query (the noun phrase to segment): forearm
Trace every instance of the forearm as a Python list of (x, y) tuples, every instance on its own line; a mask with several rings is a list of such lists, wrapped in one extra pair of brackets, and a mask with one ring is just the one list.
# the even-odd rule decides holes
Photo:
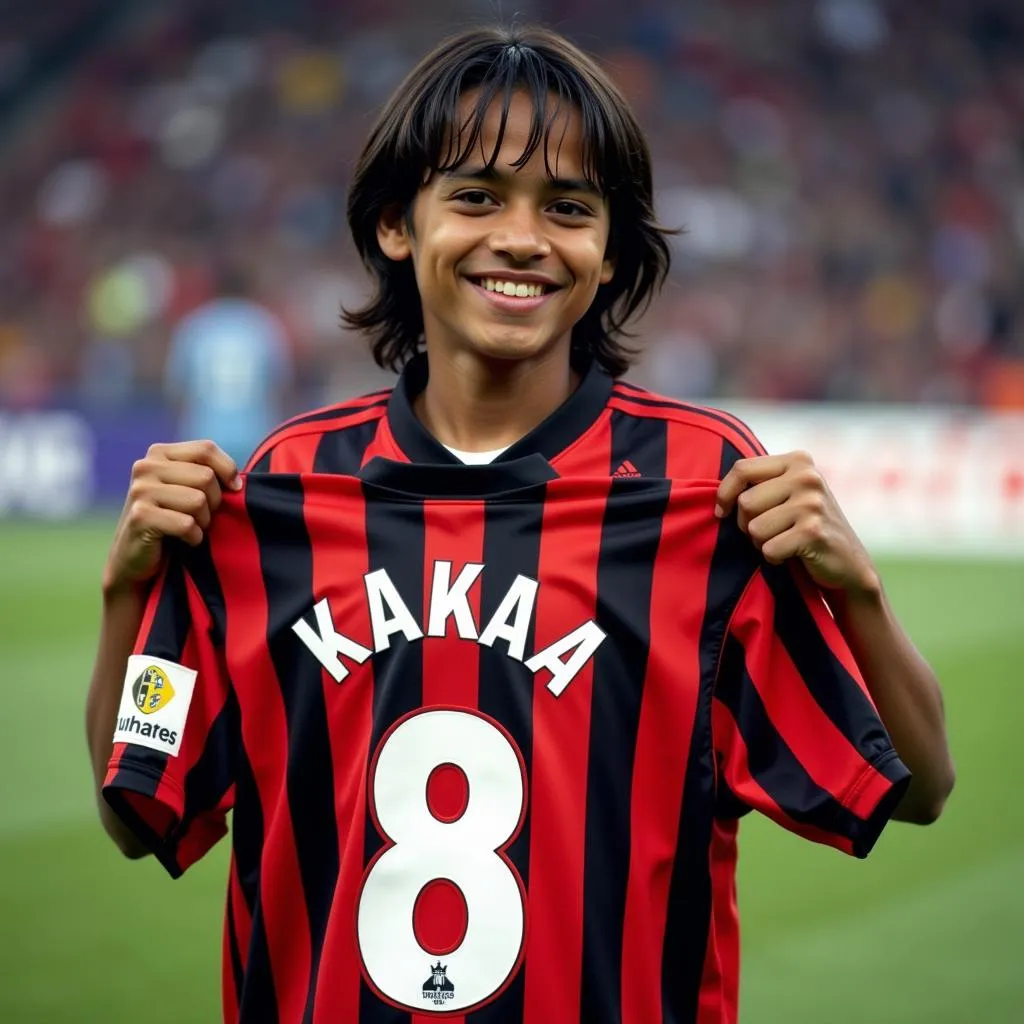
[(955, 773), (947, 742), (943, 701), (940, 686), (932, 670), (898, 622), (881, 585), (877, 583), (856, 595), (834, 590), (828, 596), (830, 607), (858, 665), (881, 718), (900, 757), (913, 774), (913, 780), (893, 817), (926, 825), (937, 818), (954, 784)]
[(127, 857), (142, 857), (147, 851), (101, 797), (101, 789), (113, 747), (113, 738), (127, 661), (131, 653), (144, 615), (146, 596), (145, 588), (125, 588), (114, 592), (104, 589), (103, 608), (99, 643), (86, 706), (86, 730), (101, 820), (107, 832)]

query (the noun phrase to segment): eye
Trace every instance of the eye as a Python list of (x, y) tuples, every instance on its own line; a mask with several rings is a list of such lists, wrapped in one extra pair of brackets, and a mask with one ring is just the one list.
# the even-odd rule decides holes
[(579, 202), (570, 200), (559, 200), (550, 205), (549, 209), (556, 215), (560, 216), (575, 217), (587, 216), (591, 215), (591, 210), (583, 204)]
[(468, 189), (455, 194), (452, 198), (457, 201), (472, 206), (481, 207), (494, 204), (495, 200), (486, 191), (478, 189)]

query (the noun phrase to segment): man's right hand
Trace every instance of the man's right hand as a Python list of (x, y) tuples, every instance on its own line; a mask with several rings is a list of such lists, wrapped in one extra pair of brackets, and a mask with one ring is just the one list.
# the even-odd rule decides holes
[(144, 458), (134, 464), (127, 496), (116, 530), (103, 575), (104, 593), (113, 594), (151, 580), (160, 567), (164, 537), (178, 538), (193, 546), (200, 544), (214, 512), (220, 505), (223, 489), (238, 490), (241, 486), (236, 463), (211, 441), (194, 441), (171, 444), (153, 444)]

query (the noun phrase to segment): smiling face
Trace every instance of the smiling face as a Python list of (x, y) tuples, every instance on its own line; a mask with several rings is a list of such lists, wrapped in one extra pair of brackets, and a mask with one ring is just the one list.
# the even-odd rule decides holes
[[(501, 105), (497, 100), (488, 110), (479, 142), (459, 168), (433, 175), (414, 197), (411, 232), (400, 210), (389, 208), (378, 225), (378, 239), (385, 255), (394, 260), (412, 259), (422, 305), (427, 350), (471, 354), (487, 360), (537, 360), (564, 349), (567, 359), (572, 328), (592, 304), (599, 286), (611, 280), (615, 268), (606, 254), (609, 232), (608, 203), (584, 178), (581, 114), (573, 108), (560, 113), (553, 124), (547, 152), (539, 145), (525, 165), (514, 166), (527, 148), (533, 114), (530, 99), (523, 92), (513, 95), (499, 148)], [(460, 123), (465, 123), (475, 104), (472, 91), (460, 100)], [(498, 154), (492, 169), (486, 169), (495, 150)]]

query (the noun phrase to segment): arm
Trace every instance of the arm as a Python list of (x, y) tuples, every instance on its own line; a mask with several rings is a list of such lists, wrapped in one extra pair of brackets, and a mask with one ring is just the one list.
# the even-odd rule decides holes
[(938, 681), (897, 620), (884, 593), (877, 570), (808, 454), (795, 453), (738, 460), (723, 479), (719, 489), (717, 514), (726, 515), (735, 507), (740, 525), (770, 564), (779, 564), (789, 558), (799, 557), (824, 594), (899, 756), (913, 774), (913, 779), (893, 817), (925, 825), (937, 819), (954, 784), (954, 770), (946, 735), (942, 696)]
[(943, 699), (937, 678), (899, 623), (876, 576), (876, 583), (862, 590), (837, 590), (827, 593), (826, 599), (861, 671), (874, 703), (898, 753), (913, 774), (912, 782), (894, 814), (894, 819), (927, 825), (938, 818), (956, 779), (946, 735)]
[(236, 467), (229, 457), (209, 442), (190, 442), (173, 445), (153, 445), (145, 458), (135, 464), (127, 497), (107, 561), (102, 582), (103, 607), (98, 648), (86, 704), (86, 731), (101, 822), (118, 847), (129, 858), (143, 857), (145, 850), (100, 796), (113, 746), (113, 737), (128, 658), (131, 654), (143, 619), (150, 586), (161, 565), (163, 537), (177, 537), (194, 546), (201, 543), (212, 514), (220, 502), (221, 486), (237, 487)]
[(110, 756), (126, 666), (143, 619), (146, 601), (146, 587), (128, 587), (120, 591), (104, 589), (100, 636), (86, 707), (86, 728), (101, 822), (108, 834), (126, 857), (134, 859), (144, 856), (146, 851), (100, 795)]

